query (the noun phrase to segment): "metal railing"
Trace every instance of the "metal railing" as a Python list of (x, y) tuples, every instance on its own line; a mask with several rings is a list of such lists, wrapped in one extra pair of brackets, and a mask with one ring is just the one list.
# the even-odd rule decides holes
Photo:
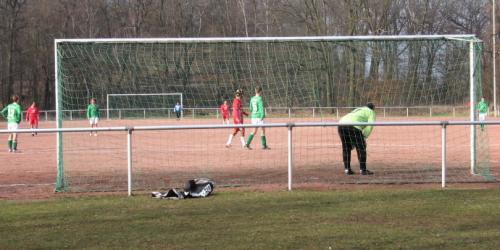
[[(286, 128), (288, 132), (287, 144), (288, 190), (292, 190), (293, 164), (293, 145), (292, 141), (293, 135), (293, 129), (299, 127), (327, 127), (350, 126), (356, 126), (360, 125), (365, 126), (437, 126), (441, 127), (441, 188), (446, 187), (446, 166), (447, 162), (446, 157), (446, 151), (447, 145), (446, 141), (447, 129), (448, 126), (471, 126), (471, 128), (476, 125), (500, 125), (500, 121), (485, 121), (481, 122), (475, 121), (410, 121), (406, 122), (383, 122), (361, 123), (350, 123), (324, 122), (304, 122), (272, 123), (260, 125), (252, 125), (248, 124), (238, 125), (182, 125), (160, 126), (107, 127), (93, 128), (70, 128), (28, 129), (22, 129), (16, 130), (16, 133), (30, 133), (34, 132), (41, 133), (61, 133), (84, 132), (102, 132), (119, 131), (126, 132), (127, 136), (127, 186), (128, 196), (132, 195), (133, 166), (132, 155), (132, 136), (135, 131), (182, 130), (224, 129), (233, 128), (253, 128), (257, 127), (274, 128)], [(471, 156), (471, 174), (476, 174), (474, 157)], [(12, 133), (12, 131), (2, 129), (0, 134)], [(472, 155), (476, 151), (471, 151)]]
[[(469, 107), (465, 106), (423, 106), (401, 107), (376, 107), (377, 117), (438, 117), (442, 116), (455, 117), (464, 117), (469, 115)], [(325, 116), (325, 115), (339, 119), (342, 115), (351, 111), (354, 107), (266, 107), (266, 115), (273, 117), (289, 118), (298, 117), (309, 117), (316, 118)], [(121, 109), (101, 109), (102, 117), (111, 117), (108, 119), (116, 119), (139, 118), (145, 119), (152, 118), (175, 118), (175, 113), (172, 108), (125, 108)], [(189, 108), (183, 108), (183, 117), (195, 119), (200, 118), (221, 118), (220, 108)], [(78, 110), (62, 110), (63, 117), (67, 120), (75, 120), (86, 119), (86, 110), (80, 109)], [(56, 119), (56, 110), (40, 110), (40, 119), (47, 121)], [(490, 115), (495, 115), (493, 111), (490, 111)]]

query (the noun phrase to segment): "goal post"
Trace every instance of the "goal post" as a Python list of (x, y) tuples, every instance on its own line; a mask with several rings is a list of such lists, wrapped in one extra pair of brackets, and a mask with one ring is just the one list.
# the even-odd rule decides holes
[[(123, 94), (113, 94), (106, 94), (106, 115), (109, 121), (111, 110), (130, 109), (167, 109), (171, 110), (178, 101), (182, 108), (183, 106), (183, 97), (182, 93), (145, 93), (137, 94), (133, 93)], [(136, 101), (129, 101), (128, 98), (139, 98), (142, 100)], [(113, 102), (113, 99), (117, 98), (120, 99), (120, 97), (124, 98), (125, 100)], [(165, 97), (174, 97), (174, 99), (169, 98), (165, 99)], [(181, 109), (181, 117), (183, 117), (183, 113)]]
[[(243, 89), (245, 94), (244, 107), (256, 86), (262, 86), (266, 106), (287, 109), (295, 107), (314, 107), (324, 115), (336, 119), (331, 111), (321, 107), (357, 107), (371, 101), (380, 107), (464, 106), (470, 104), (469, 115), (463, 119), (476, 120), (476, 100), (482, 96), (482, 42), (474, 35), (404, 35), (400, 36), (328, 36), (306, 37), (184, 38), (121, 38), (99, 39), (58, 39), (54, 40), (55, 72), (55, 95), (57, 128), (72, 126), (63, 110), (84, 110), (90, 98), (96, 98), (98, 105), (106, 106), (108, 119), (113, 119), (109, 111), (115, 108), (157, 108), (163, 104), (161, 99), (179, 96), (181, 104), (194, 108), (218, 108), (223, 101), (233, 99), (235, 89)], [(62, 192), (81, 171), (72, 167), (73, 162), (78, 162), (79, 138), (57, 133), (57, 190)], [(470, 172), (476, 173), (487, 145), (482, 143), (484, 136), (476, 131), (479, 126), (472, 125), (460, 136), (467, 139), (468, 143), (462, 143), (470, 156)]]

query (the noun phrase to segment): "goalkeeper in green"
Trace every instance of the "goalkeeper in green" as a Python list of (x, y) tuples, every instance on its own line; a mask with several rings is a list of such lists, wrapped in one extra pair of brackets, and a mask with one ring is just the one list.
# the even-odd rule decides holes
[(9, 134), (8, 141), (9, 152), (16, 152), (17, 150), (17, 143), (18, 145), (17, 137), (17, 133), (15, 132), (19, 127), (19, 123), (21, 122), (22, 112), (21, 106), (18, 104), (19, 98), (17, 95), (13, 95), (12, 100), (13, 102), (4, 108), (1, 112), (2, 116), (4, 116), (7, 120), (7, 129), (13, 132)]
[[(488, 113), (488, 105), (485, 101), (484, 98), (481, 98), (481, 100), (477, 105), (477, 107), (476, 107), (479, 113), (479, 121), (485, 121)], [(484, 131), (484, 124), (480, 125), (481, 129), (481, 131)]]
[[(366, 140), (373, 130), (373, 126), (352, 126), (340, 125), (338, 128), (338, 132), (342, 145), (344, 169), (346, 175), (350, 175), (354, 174), (350, 167), (351, 157), (351, 152), (353, 148), (356, 148), (357, 153), (360, 166), (360, 171), (361, 175), (371, 175), (374, 173), (368, 170), (366, 166), (367, 157), (366, 144)], [(366, 106), (354, 109), (354, 110), (340, 119), (339, 123), (355, 123), (374, 122), (376, 116), (374, 103), (367, 103)]]
[[(251, 120), (253, 125), (259, 125), (264, 124), (265, 113), (264, 104), (262, 96), (262, 88), (258, 86), (255, 90), (255, 96), (251, 98), (250, 103)], [(262, 149), (266, 150), (271, 149), (267, 145), (265, 133), (265, 129), (266, 128), (262, 127), (261, 141), (262, 145)], [(253, 139), (259, 128), (260, 127), (256, 127), (253, 132), (249, 136), (247, 142), (245, 146), (246, 149), (251, 149), (250, 145)]]

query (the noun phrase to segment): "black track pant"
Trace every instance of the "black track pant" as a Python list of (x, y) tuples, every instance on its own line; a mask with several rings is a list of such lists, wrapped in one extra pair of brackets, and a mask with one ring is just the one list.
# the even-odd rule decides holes
[(342, 145), (343, 157), (343, 161), (345, 169), (350, 169), (351, 155), (351, 149), (356, 148), (361, 170), (366, 170), (366, 162), (367, 158), (366, 147), (366, 143), (362, 131), (352, 126), (338, 126), (338, 132)]

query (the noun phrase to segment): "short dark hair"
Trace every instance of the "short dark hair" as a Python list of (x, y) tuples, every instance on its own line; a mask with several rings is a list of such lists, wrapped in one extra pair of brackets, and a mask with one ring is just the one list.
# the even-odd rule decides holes
[(17, 95), (12, 95), (12, 101), (14, 102), (18, 102), (19, 100), (19, 96)]
[(259, 86), (255, 88), (256, 93), (262, 93), (262, 88), (263, 87)]
[(371, 108), (369, 109), (374, 110), (375, 109), (375, 105), (373, 103), (369, 102), (366, 104), (366, 107)]

